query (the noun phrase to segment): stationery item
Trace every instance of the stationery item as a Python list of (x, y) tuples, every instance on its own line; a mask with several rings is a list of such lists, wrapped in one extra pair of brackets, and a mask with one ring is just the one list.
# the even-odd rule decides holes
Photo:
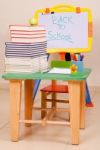
[(16, 37), (12, 37), (11, 40), (13, 42), (28, 43), (32, 43), (39, 42), (44, 42), (46, 38), (46, 36), (42, 37), (32, 38), (26, 38)]
[(70, 53), (66, 53), (65, 56), (65, 60), (67, 61), (71, 61), (71, 57)]
[(63, 74), (71, 74), (71, 70), (68, 68), (57, 68), (55, 67), (51, 69), (48, 73)]
[(10, 25), (9, 27), (10, 31), (29, 31), (27, 32), (36, 31), (42, 31), (40, 30), (44, 31), (44, 26), (42, 25), (38, 26), (34, 26), (22, 25)]
[(78, 61), (78, 55), (80, 54), (75, 54), (76, 58), (76, 61)]
[[(73, 64), (76, 71), (76, 72), (81, 72), (84, 71), (84, 64), (83, 64), (83, 61), (71, 61), (71, 68)], [(75, 66), (77, 66), (75, 67)], [(77, 68), (76, 68), (77, 67)]]
[(10, 33), (11, 41), (14, 42), (18, 42), (22, 43), (20, 42), (27, 43), (42, 42), (46, 40), (46, 31), (44, 27), (45, 26), (37, 26), (39, 25), (35, 26), (31, 26), (19, 25), (10, 25)]
[(48, 60), (47, 59), (48, 55), (43, 55), (39, 57), (39, 61), (40, 71), (48, 69)]
[(13, 73), (11, 72), (18, 73), (16, 72), (26, 73), (30, 73), (44, 70), (48, 68), (48, 64), (47, 59), (48, 56), (46, 52), (47, 48), (46, 34), (46, 30), (45, 30), (44, 26), (33, 26), (15, 25), (10, 25), (10, 30), (11, 42), (6, 42), (5, 45), (5, 57), (6, 55), (5, 62), (5, 71), (8, 72)]
[(73, 53), (75, 54), (71, 54), (71, 60), (74, 61), (83, 61), (84, 57), (85, 56), (79, 53)]
[(7, 57), (34, 57), (42, 55), (45, 55), (46, 53), (47, 46), (47, 42), (45, 41), (43, 42), (29, 43), (22, 43), (8, 42), (4, 43), (6, 44), (5, 51), (6, 58)]
[(76, 55), (74, 53), (73, 55), (73, 60), (76, 61), (77, 61)]
[(38, 37), (39, 35), (42, 36), (47, 33), (46, 32), (45, 30), (35, 31), (29, 31), (31, 32), (27, 31), (23, 31), (25, 32), (21, 31), (17, 30), (18, 31), (14, 30), (16, 31), (13, 30), (11, 31), (10, 32), (10, 36), (13, 37), (31, 37), (29, 36), (36, 37), (34, 36)]
[(72, 75), (73, 73), (77, 73), (78, 69), (77, 65), (76, 64), (72, 64), (70, 68), (71, 70)]
[(71, 55), (71, 61), (74, 60), (74, 53), (69, 54)]
[(50, 69), (48, 68), (43, 70), (42, 69), (41, 73), (45, 73), (50, 71)]
[(84, 57), (84, 55), (80, 55), (80, 61), (83, 61)]
[(80, 61), (80, 52), (78, 55), (78, 61)]
[(46, 8), (38, 10), (34, 14), (34, 16), (30, 19), (37, 19), (38, 24), (41, 25), (45, 24), (47, 31), (47, 38), (48, 42), (47, 49), (48, 53), (61, 52), (76, 53), (87, 52), (91, 50), (92, 42), (92, 18), (91, 11), (86, 8), (81, 8), (68, 5), (64, 5), (60, 4), (62, 5), (54, 6), (48, 9), (49, 10), (47, 14), (46, 12)]
[(13, 58), (15, 57), (12, 58), (8, 57), (5, 58), (5, 72), (12, 72), (10, 73), (15, 72), (20, 72), (27, 73), (32, 72), (30, 73), (35, 72), (36, 72), (40, 71), (45, 70), (48, 68), (48, 63), (47, 59), (48, 55), (44, 55), (42, 56), (43, 55), (35, 57), (34, 58), (30, 57), (26, 58), (28, 57), (16, 58), (18, 57)]
[(51, 68), (55, 67), (58, 68), (70, 68), (70, 61), (62, 61), (58, 60), (54, 60), (52, 61), (51, 62)]

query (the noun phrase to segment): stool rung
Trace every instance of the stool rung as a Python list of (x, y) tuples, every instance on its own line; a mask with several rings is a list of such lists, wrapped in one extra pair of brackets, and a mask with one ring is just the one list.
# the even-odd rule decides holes
[[(55, 111), (56, 111), (59, 112), (57, 111), (65, 112), (69, 112), (71, 110), (68, 108), (56, 108)], [(33, 105), (34, 110), (41, 110), (42, 111), (47, 110), (51, 110), (53, 108), (48, 108), (44, 109), (39, 107), (34, 107)]]
[[(66, 100), (56, 99), (55, 102), (62, 103), (69, 103), (69, 100)], [(47, 99), (49, 98), (45, 99), (49, 102), (52, 102), (52, 99)]]
[(55, 113), (55, 109), (53, 107), (42, 120), (42, 125), (45, 126), (47, 122), (47, 120), (52, 119), (52, 118)]
[[(63, 121), (48, 121), (48, 119), (46, 123), (48, 124), (57, 125), (68, 125), (69, 127), (70, 123), (71, 122), (65, 121), (67, 122)], [(19, 120), (20, 123), (31, 123), (36, 124), (34, 123), (38, 124), (42, 124), (42, 120)]]

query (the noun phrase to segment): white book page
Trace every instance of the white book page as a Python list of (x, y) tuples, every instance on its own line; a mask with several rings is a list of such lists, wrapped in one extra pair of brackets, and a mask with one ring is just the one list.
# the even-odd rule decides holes
[(71, 70), (68, 68), (57, 68), (55, 67), (48, 72), (48, 73), (52, 73), (61, 74), (71, 74)]

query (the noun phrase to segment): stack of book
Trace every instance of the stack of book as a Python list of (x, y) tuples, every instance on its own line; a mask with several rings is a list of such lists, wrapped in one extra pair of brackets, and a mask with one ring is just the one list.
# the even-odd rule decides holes
[(10, 58), (11, 57), (6, 57), (5, 60), (5, 71), (8, 73), (34, 73), (40, 71), (46, 70), (48, 68), (47, 55), (44, 55), (40, 56), (32, 58), (26, 57), (27, 58), (23, 57), (16, 57), (18, 58), (14, 57)]
[(48, 64), (47, 59), (48, 56), (46, 52), (47, 48), (46, 33), (46, 32), (43, 26), (37, 26), (33, 27), (29, 26), (11, 25), (10, 28), (11, 42), (6, 42), (5, 45), (5, 71), (11, 73), (9, 72), (18, 73), (29, 73), (46, 70), (48, 68)]
[(31, 26), (17, 25), (11, 25), (9, 26), (10, 30), (11, 41), (14, 42), (19, 42), (28, 43), (43, 42), (46, 40), (46, 31), (44, 27), (45, 26)]

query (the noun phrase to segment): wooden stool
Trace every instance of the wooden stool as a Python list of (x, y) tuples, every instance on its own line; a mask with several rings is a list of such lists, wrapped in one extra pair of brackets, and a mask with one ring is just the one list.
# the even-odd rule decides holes
[[(57, 109), (57, 103), (69, 103), (69, 100), (65, 100), (57, 99), (57, 93), (68, 93), (68, 86), (67, 85), (63, 85), (55, 84), (54, 85), (52, 84), (48, 86), (41, 89), (40, 88), (41, 94), (41, 109), (42, 107), (41, 116), (42, 120), (47, 114), (47, 102), (51, 102), (51, 106), (52, 104), (51, 108), (56, 111), (64, 111), (63, 107), (62, 109)], [(51, 99), (46, 97), (49, 95), (51, 95)]]

